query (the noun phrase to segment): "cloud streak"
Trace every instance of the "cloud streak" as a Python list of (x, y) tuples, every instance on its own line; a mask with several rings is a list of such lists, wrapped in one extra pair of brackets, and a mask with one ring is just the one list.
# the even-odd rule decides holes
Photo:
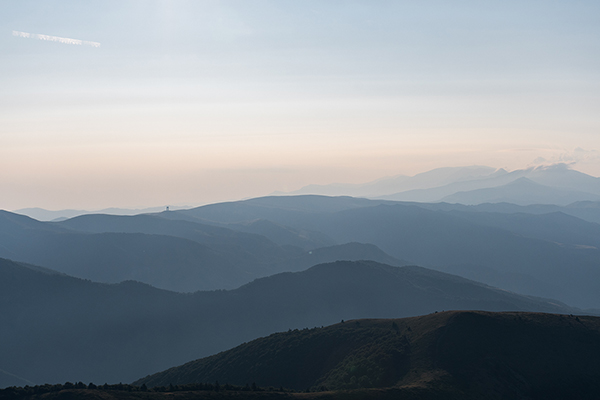
[(593, 149), (589, 150), (578, 147), (571, 151), (564, 150), (564, 151), (553, 154), (548, 157), (538, 157), (533, 161), (533, 165), (538, 166), (546, 166), (558, 164), (564, 164), (572, 166), (584, 163), (595, 163), (600, 161), (600, 151)]
[(94, 47), (99, 47), (102, 45), (99, 42), (87, 41), (76, 39), (53, 36), (41, 34), (35, 34), (26, 32), (16, 31), (12, 30), (12, 35), (17, 37), (48, 41), (56, 42), (65, 44), (76, 45), (82, 45)]

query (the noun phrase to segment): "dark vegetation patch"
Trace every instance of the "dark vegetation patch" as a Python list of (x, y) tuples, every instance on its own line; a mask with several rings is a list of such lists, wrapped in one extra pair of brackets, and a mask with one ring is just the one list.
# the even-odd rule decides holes
[(534, 399), (595, 398), (600, 391), (600, 318), (596, 317), (534, 313), (508, 312), (452, 311), (401, 319), (345, 321), (329, 327), (289, 331), (262, 338), (210, 357), (191, 362), (139, 380), (134, 383), (163, 386), (168, 382), (175, 384), (218, 380), (237, 383), (254, 382), (262, 386), (282, 386), (294, 389), (315, 391), (399, 388), (425, 389), (431, 393), (461, 394), (464, 398), (530, 398)]

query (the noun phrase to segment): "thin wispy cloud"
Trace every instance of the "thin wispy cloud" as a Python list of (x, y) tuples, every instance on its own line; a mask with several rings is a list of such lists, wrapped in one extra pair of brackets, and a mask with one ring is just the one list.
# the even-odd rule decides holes
[(77, 39), (61, 37), (42, 34), (37, 34), (13, 30), (12, 35), (17, 37), (40, 40), (56, 42), (65, 44), (76, 45), (82, 45), (94, 47), (100, 47), (101, 43), (98, 42), (88, 41)]

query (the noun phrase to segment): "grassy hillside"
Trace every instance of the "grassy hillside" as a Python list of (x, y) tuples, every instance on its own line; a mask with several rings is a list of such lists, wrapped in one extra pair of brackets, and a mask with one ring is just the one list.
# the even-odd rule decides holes
[(388, 320), (352, 320), (327, 327), (292, 331), (275, 334), (239, 346), (231, 350), (141, 379), (133, 384), (153, 386), (215, 381), (237, 383), (254, 382), (260, 386), (279, 386), (317, 390), (400, 387), (441, 388), (450, 392), (461, 393), (470, 398), (590, 398), (600, 390), (600, 318), (592, 317), (530, 313), (456, 312), (452, 311), (411, 318)]
[[(134, 385), (87, 385), (81, 382), (0, 390), (0, 399), (12, 400), (63, 399), (153, 399), (308, 399), (338, 400), (353, 399), (408, 399), (412, 400), (485, 399), (596, 399), (600, 386), (600, 319), (596, 317), (531, 313), (470, 312), (442, 312), (414, 318), (383, 320), (352, 320), (324, 328), (293, 330), (259, 339), (214, 356), (192, 362), (140, 380)], [(283, 382), (298, 386), (297, 390), (270, 385), (262, 386), (256, 382)], [(174, 381), (197, 381), (211, 381), (205, 383), (165, 384)], [(246, 380), (246, 384), (232, 384), (228, 382)]]

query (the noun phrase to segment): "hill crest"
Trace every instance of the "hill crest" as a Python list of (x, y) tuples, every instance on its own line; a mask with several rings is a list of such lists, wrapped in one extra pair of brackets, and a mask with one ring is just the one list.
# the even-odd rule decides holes
[[(314, 390), (401, 387), (443, 388), (450, 393), (463, 394), (467, 398), (503, 398), (536, 397), (556, 398), (578, 390), (589, 395), (600, 387), (600, 318), (596, 317), (520, 312), (446, 311), (423, 316), (398, 319), (365, 319), (345, 321), (326, 327), (281, 332), (246, 343), (230, 350), (149, 376), (134, 382), (150, 386), (220, 381), (238, 384), (253, 382), (260, 386), (290, 387), (299, 390), (310, 388)], [(576, 381), (577, 389), (571, 386)]]

